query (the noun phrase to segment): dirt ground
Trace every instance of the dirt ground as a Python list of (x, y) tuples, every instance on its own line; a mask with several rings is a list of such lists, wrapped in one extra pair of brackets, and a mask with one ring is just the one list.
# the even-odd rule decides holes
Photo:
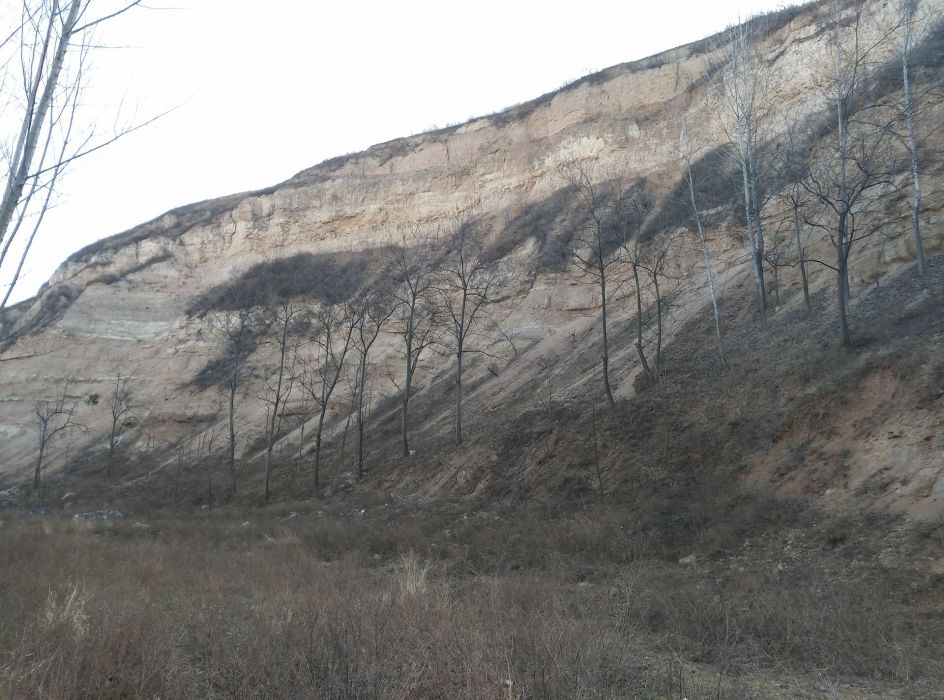
[(230, 507), (188, 515), (158, 512), (107, 522), (51, 517), (6, 521), (0, 527), (0, 604), (5, 622), (0, 633), (0, 692), (6, 697), (181, 697), (754, 698), (941, 698), (943, 625), (935, 602), (944, 578), (886, 566), (867, 554), (855, 523), (842, 530), (808, 511), (797, 514), (795, 526), (744, 538), (735, 550), (720, 556), (710, 550), (711, 532), (693, 533), (692, 549), (679, 547), (671, 530), (640, 533), (632, 511), (591, 509), (556, 516), (547, 504), (469, 511), (460, 503), (414, 503), (365, 491), (323, 503), (308, 501), (245, 511)]

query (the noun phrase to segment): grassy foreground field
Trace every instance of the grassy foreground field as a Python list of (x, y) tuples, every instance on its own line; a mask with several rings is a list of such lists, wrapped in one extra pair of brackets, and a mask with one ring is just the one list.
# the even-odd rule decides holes
[(698, 544), (657, 532), (642, 533), (617, 507), (558, 515), (536, 505), (467, 514), (459, 504), (415, 505), (362, 491), (352, 498), (259, 509), (153, 513), (146, 519), (96, 523), (54, 516), (31, 520), (5, 519), (0, 529), (0, 696), (7, 698), (229, 697), (404, 698), (941, 698), (944, 630), (937, 605), (943, 577), (892, 571), (863, 556), (850, 521), (839, 536), (836, 525), (807, 510), (776, 536), (722, 544), (727, 554), (692, 559), (678, 556)]

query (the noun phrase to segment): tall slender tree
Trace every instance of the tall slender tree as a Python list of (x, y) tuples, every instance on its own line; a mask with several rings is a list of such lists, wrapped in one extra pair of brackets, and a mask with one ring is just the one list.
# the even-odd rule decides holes
[(810, 292), (806, 239), (806, 226), (804, 222), (804, 214), (807, 203), (807, 196), (804, 186), (809, 170), (808, 165), (808, 152), (802, 146), (805, 137), (811, 138), (808, 123), (794, 116), (785, 116), (782, 136), (772, 160), (772, 167), (776, 170), (778, 177), (784, 185), (777, 195), (787, 211), (789, 219), (787, 223), (793, 232), (796, 262), (800, 272), (804, 301), (807, 310), (812, 310), (812, 302)]
[(450, 340), (449, 349), (455, 358), (454, 430), (456, 442), (461, 443), (463, 439), (462, 405), (463, 401), (463, 373), (466, 356), (473, 351), (472, 341), (486, 306), (494, 300), (498, 277), (495, 267), (483, 254), (482, 235), (472, 217), (457, 216), (445, 242), (447, 253), (441, 268), (437, 287), (447, 334)]
[(370, 353), (383, 328), (393, 313), (395, 308), (383, 294), (370, 291), (363, 295), (357, 304), (356, 331), (353, 336), (353, 343), (358, 359), (355, 387), (357, 392), (356, 408), (357, 446), (356, 471), (358, 481), (363, 477), (364, 463), (365, 401), (367, 386), (367, 378), (370, 365)]
[(824, 94), (834, 116), (831, 146), (819, 150), (804, 184), (805, 189), (821, 206), (825, 213), (805, 217), (806, 222), (827, 232), (834, 248), (837, 283), (837, 330), (841, 346), (851, 346), (847, 310), (850, 297), (849, 255), (855, 242), (877, 230), (875, 206), (870, 208), (870, 193), (890, 184), (897, 167), (891, 145), (891, 125), (897, 115), (888, 116), (883, 97), (869, 90), (872, 77), (888, 58), (889, 40), (895, 30), (868, 24), (864, 0), (853, 0), (850, 4), (832, 0), (829, 10), (826, 66), (822, 79)]
[(237, 494), (236, 453), (237, 430), (236, 425), (236, 398), (244, 377), (246, 360), (255, 346), (255, 338), (252, 326), (253, 314), (247, 305), (236, 310), (220, 312), (211, 317), (210, 323), (213, 331), (222, 343), (223, 358), (225, 369), (225, 390), (228, 407), (228, 478), (230, 495)]
[(89, 74), (89, 55), (97, 43), (93, 32), (109, 20), (141, 4), (142, 0), (131, 0), (121, 5), (104, 5), (96, 0), (24, 0), (4, 13), (0, 20), (12, 20), (12, 26), (1, 27), (0, 60), (0, 91), (4, 96), (4, 124), (11, 126), (11, 133), (0, 136), (4, 146), (0, 151), (0, 280), (8, 287), (0, 306), (5, 306), (15, 285), (63, 174), (76, 159), (106, 146), (144, 124), (121, 129), (107, 137), (97, 137), (93, 123), (82, 115), (85, 100), (84, 92)]
[(394, 276), (393, 297), (396, 306), (394, 318), (395, 331), (403, 341), (404, 351), (404, 370), (402, 383), (399, 387), (401, 394), (401, 445), (403, 458), (409, 457), (410, 451), (408, 436), (408, 412), (413, 390), (413, 380), (423, 354), (436, 341), (437, 318), (435, 302), (433, 297), (435, 276), (433, 257), (427, 246), (420, 243), (409, 249), (405, 243), (401, 243), (393, 249), (391, 257), (391, 269)]
[(267, 407), (265, 438), (266, 457), (264, 479), (264, 500), (269, 501), (273, 451), (281, 431), (282, 413), (294, 387), (295, 369), (301, 337), (299, 326), (304, 312), (304, 306), (290, 298), (272, 299), (268, 310), (266, 343), (274, 348), (275, 364), (268, 367), (266, 374), (266, 386), (263, 399)]
[(314, 435), (313, 485), (315, 494), (319, 493), (323, 434), (326, 416), (331, 399), (343, 375), (346, 360), (357, 326), (357, 315), (353, 306), (344, 307), (334, 304), (324, 304), (317, 311), (314, 326), (314, 354), (308, 356), (301, 378), (301, 385), (318, 409), (318, 417)]
[(37, 458), (34, 470), (34, 487), (42, 501), (43, 495), (45, 457), (51, 441), (58, 435), (74, 427), (73, 417), (78, 406), (80, 399), (69, 399), (68, 394), (68, 383), (64, 383), (61, 387), (57, 387), (55, 398), (35, 401), (34, 412), (37, 419), (38, 435), (38, 449)]
[(110, 414), (110, 427), (106, 473), (111, 475), (114, 464), (114, 456), (115, 450), (121, 438), (124, 425), (136, 407), (132, 389), (129, 385), (134, 377), (134, 370), (125, 373), (119, 368), (113, 378), (112, 388), (109, 397), (108, 405)]
[(765, 200), (761, 191), (761, 136), (772, 115), (772, 107), (767, 93), (770, 76), (771, 64), (759, 55), (757, 44), (763, 33), (759, 18), (730, 27), (723, 35), (725, 42), (722, 48), (723, 62), (719, 72), (725, 129), (734, 143), (734, 149), (741, 176), (741, 197), (745, 215), (747, 239), (757, 293), (758, 313), (763, 327), (767, 322), (767, 293), (764, 271), (765, 249), (765, 236), (762, 218), (762, 208)]
[(918, 0), (897, 0), (900, 37), (899, 51), (902, 73), (903, 107), (902, 111), (906, 132), (905, 141), (909, 156), (913, 191), (910, 206), (910, 211), (916, 258), (919, 274), (925, 276), (927, 266), (923, 246), (919, 217), (922, 201), (922, 192), (918, 156), (918, 144), (915, 125), (916, 117), (915, 103), (911, 85), (910, 62), (916, 36), (921, 31), (918, 15)]
[(572, 162), (565, 165), (560, 172), (579, 201), (582, 219), (570, 241), (570, 254), (578, 271), (598, 289), (602, 348), (601, 362), (604, 396), (610, 407), (614, 404), (610, 375), (609, 328), (610, 295), (614, 286), (612, 276), (622, 260), (619, 254), (623, 241), (614, 208), (615, 200), (611, 183), (598, 182), (588, 166), (578, 162)]
[(657, 377), (657, 371), (649, 363), (644, 346), (645, 323), (643, 298), (647, 279), (646, 252), (641, 243), (641, 227), (647, 206), (641, 194), (637, 192), (631, 192), (620, 183), (615, 185), (617, 190), (614, 194), (614, 213), (616, 217), (616, 224), (622, 232), (621, 254), (629, 268), (629, 280), (632, 285), (636, 316), (636, 337), (634, 345), (642, 368), (646, 376), (654, 381)]
[(683, 118), (680, 152), (683, 164), (683, 179), (685, 180), (688, 197), (688, 203), (692, 218), (692, 229), (696, 235), (703, 258), (713, 312), (717, 350), (722, 367), (726, 364), (715, 278), (706, 232), (703, 227), (700, 208), (696, 194), (696, 189), (693, 163), (696, 151), (692, 143), (687, 121)]

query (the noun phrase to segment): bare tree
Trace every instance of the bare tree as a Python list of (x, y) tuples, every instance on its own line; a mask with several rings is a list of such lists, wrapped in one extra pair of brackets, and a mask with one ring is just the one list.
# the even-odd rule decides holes
[(401, 392), (401, 444), (403, 458), (409, 457), (408, 426), (408, 409), (412, 395), (413, 379), (423, 353), (435, 342), (435, 331), (437, 327), (436, 309), (433, 297), (434, 272), (431, 255), (426, 251), (409, 250), (403, 242), (392, 251), (391, 268), (395, 278), (393, 297), (397, 306), (395, 319), (396, 331), (404, 342), (404, 370), (403, 383), (398, 387)]
[(597, 482), (599, 498), (601, 507), (605, 509), (606, 505), (605, 500), (605, 492), (603, 484), (601, 463), (599, 451), (599, 443), (598, 438), (596, 404), (590, 401), (591, 419), (591, 433), (592, 437), (594, 466)]
[(346, 415), (345, 424), (342, 433), (341, 441), (338, 450), (338, 457), (343, 462), (345, 458), (346, 452), (347, 439), (349, 434), (351, 421), (356, 411), (357, 392), (354, 379), (349, 373), (345, 375), (345, 380), (347, 392), (345, 397), (349, 402)]
[(137, 406), (134, 402), (133, 392), (129, 384), (134, 377), (134, 369), (126, 374), (119, 368), (114, 376), (114, 381), (108, 403), (111, 423), (109, 439), (106, 473), (111, 475), (114, 464), (114, 452), (121, 439), (124, 423), (130, 419), (130, 415)]
[[(302, 407), (295, 412), (298, 417), (298, 428), (299, 432), (298, 449), (296, 459), (295, 472), (293, 476), (293, 481), (299, 477), (302, 469), (305, 434), (306, 425), (311, 415), (311, 406), (303, 393)], [(298, 382), (303, 389), (302, 379), (300, 376)]]
[(692, 145), (687, 122), (683, 118), (683, 125), (681, 145), (681, 154), (683, 162), (683, 176), (686, 183), (689, 196), (689, 204), (693, 222), (693, 228), (702, 252), (714, 317), (718, 355), (722, 365), (726, 363), (713, 267), (711, 261), (707, 238), (703, 227), (696, 195), (695, 181), (693, 171), (693, 162), (695, 151)]
[(179, 493), (180, 481), (184, 466), (192, 464), (193, 458), (193, 448), (192, 437), (177, 444), (176, 449), (176, 463), (173, 493), (175, 509), (179, 504)]
[(213, 505), (212, 454), (214, 442), (222, 430), (214, 423), (205, 431), (201, 435), (196, 447), (196, 457), (197, 461), (203, 460), (207, 481), (207, 507), (212, 509)]
[(156, 446), (156, 442), (153, 434), (150, 430), (146, 429), (144, 431), (145, 444), (144, 461), (146, 475), (146, 479), (150, 479), (152, 466), (152, 456)]
[(903, 106), (903, 117), (906, 129), (906, 138), (905, 143), (909, 154), (913, 191), (913, 195), (910, 205), (910, 210), (916, 257), (919, 273), (923, 277), (926, 273), (926, 262), (923, 247), (919, 216), (922, 200), (921, 180), (918, 159), (918, 144), (915, 125), (916, 117), (915, 101), (912, 91), (910, 71), (910, 61), (915, 42), (930, 23), (918, 16), (918, 0), (897, 0), (900, 37), (899, 49), (902, 72)]
[(573, 162), (562, 167), (561, 174), (575, 192), (581, 204), (583, 222), (570, 240), (571, 255), (579, 271), (599, 290), (602, 349), (601, 363), (605, 398), (610, 406), (614, 404), (609, 371), (609, 331), (608, 326), (609, 298), (612, 270), (622, 262), (618, 252), (623, 241), (614, 213), (614, 201), (612, 187), (608, 184), (595, 182), (589, 169), (581, 163)]
[(750, 251), (758, 298), (758, 310), (763, 327), (767, 322), (767, 295), (764, 275), (765, 239), (761, 215), (764, 200), (760, 191), (760, 178), (761, 160), (759, 151), (762, 130), (769, 121), (772, 111), (767, 92), (771, 64), (758, 54), (757, 45), (762, 32), (759, 28), (758, 19), (731, 26), (724, 34), (723, 66), (719, 74), (725, 117), (725, 128), (735, 145), (735, 154), (742, 180), (742, 201), (745, 213), (748, 246)]
[(463, 372), (466, 355), (473, 351), (470, 343), (486, 306), (492, 301), (498, 278), (496, 269), (482, 254), (481, 234), (471, 218), (457, 217), (446, 241), (447, 254), (440, 271), (440, 280), (437, 286), (447, 333), (450, 339), (449, 351), (456, 357), (454, 427), (456, 443), (461, 443), (463, 439), (462, 430)]
[(37, 419), (38, 435), (38, 453), (34, 473), (34, 488), (39, 494), (42, 501), (42, 489), (44, 481), (44, 459), (49, 445), (56, 436), (75, 426), (73, 418), (80, 399), (69, 400), (68, 396), (68, 383), (64, 383), (61, 387), (57, 387), (55, 398), (48, 400), (37, 400), (34, 406), (34, 413)]
[(802, 145), (803, 137), (812, 138), (809, 132), (809, 125), (801, 122), (796, 117), (786, 116), (781, 140), (777, 147), (772, 164), (785, 186), (778, 192), (778, 197), (789, 212), (788, 224), (792, 227), (795, 247), (796, 263), (800, 270), (804, 301), (807, 310), (813, 310), (810, 294), (806, 247), (804, 243), (805, 237), (804, 213), (807, 197), (804, 183), (809, 172), (808, 155)]
[(806, 218), (808, 223), (828, 232), (835, 251), (837, 281), (838, 335), (843, 347), (851, 345), (847, 316), (847, 305), (850, 297), (849, 270), (850, 254), (854, 241), (878, 229), (868, 224), (874, 213), (868, 210), (869, 194), (889, 184), (895, 167), (891, 154), (890, 123), (886, 118), (883, 101), (868, 91), (870, 80), (882, 63), (892, 30), (866, 27), (864, 0), (854, 0), (847, 12), (840, 0), (832, 0), (828, 30), (828, 67), (824, 79), (824, 92), (835, 116), (833, 127), (834, 142), (829, 149), (821, 149), (804, 185), (807, 190), (827, 212), (825, 225), (822, 218)]
[(266, 343), (275, 348), (277, 362), (266, 371), (266, 389), (263, 398), (267, 405), (267, 415), (265, 436), (266, 444), (266, 455), (264, 485), (264, 497), (267, 502), (270, 497), (270, 481), (272, 465), (272, 454), (281, 430), (282, 413), (293, 388), (295, 374), (294, 370), (300, 341), (299, 324), (305, 308), (291, 299), (284, 298), (273, 302), (268, 310)]
[(313, 482), (316, 495), (320, 486), (320, 469), (324, 423), (331, 398), (343, 374), (346, 359), (357, 325), (357, 315), (349, 308), (345, 309), (333, 304), (325, 304), (320, 307), (317, 313), (314, 341), (315, 356), (307, 359), (300, 379), (302, 387), (318, 408), (319, 413), (315, 433), (315, 448)]
[(635, 348), (643, 370), (648, 378), (653, 380), (657, 379), (657, 373), (649, 364), (644, 347), (644, 315), (643, 304), (644, 286), (643, 282), (646, 275), (646, 263), (644, 251), (640, 241), (642, 221), (645, 215), (646, 204), (640, 195), (627, 192), (622, 184), (618, 184), (614, 197), (614, 213), (617, 219), (617, 225), (622, 232), (621, 257), (628, 264), (634, 293), (636, 312), (636, 333)]
[(395, 309), (384, 296), (375, 292), (366, 292), (358, 301), (356, 311), (356, 331), (353, 337), (353, 344), (358, 357), (358, 364), (355, 379), (355, 386), (357, 393), (356, 407), (357, 451), (356, 471), (358, 480), (363, 477), (365, 416), (364, 411), (370, 351)]
[(252, 325), (252, 312), (246, 307), (231, 311), (223, 311), (210, 318), (211, 328), (223, 344), (223, 359), (226, 369), (225, 389), (228, 401), (229, 461), (229, 488), (231, 496), (237, 493), (236, 463), (236, 396), (243, 379), (246, 358), (256, 345)]
[(655, 377), (661, 380), (665, 367), (665, 359), (663, 350), (664, 332), (664, 320), (670, 309), (671, 300), (680, 287), (680, 279), (669, 274), (669, 262), (678, 240), (678, 236), (666, 233), (656, 237), (642, 253), (640, 257), (639, 268), (645, 272), (648, 277), (653, 301), (655, 346)]
[[(0, 52), (0, 88), (6, 97), (4, 114), (13, 130), (0, 152), (0, 175), (3, 179), (0, 210), (0, 277), (9, 286), (0, 307), (6, 304), (23, 268), (24, 262), (33, 244), (58, 183), (69, 164), (84, 155), (102, 148), (140, 126), (118, 129), (111, 136), (96, 138), (94, 127), (81, 128), (77, 115), (83, 105), (90, 52), (95, 45), (94, 30), (102, 24), (140, 4), (142, 0), (130, 0), (112, 11), (105, 9), (98, 16), (93, 13), (102, 4), (93, 0), (21, 0), (19, 12), (4, 13), (6, 18), (16, 18), (11, 32), (4, 28)], [(13, 254), (13, 244), (27, 230), (26, 243), (20, 246), (19, 259)]]

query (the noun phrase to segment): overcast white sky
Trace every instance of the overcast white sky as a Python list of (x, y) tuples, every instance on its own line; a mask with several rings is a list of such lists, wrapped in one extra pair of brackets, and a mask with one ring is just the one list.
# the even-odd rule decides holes
[(126, 116), (133, 111), (139, 120), (175, 108), (156, 122), (75, 165), (61, 184), (59, 203), (49, 216), (14, 298), (31, 296), (70, 253), (93, 241), (131, 227), (185, 203), (274, 184), (329, 157), (363, 149), (375, 143), (486, 114), (541, 95), (587, 73), (658, 52), (712, 34), (738, 18), (783, 6), (783, 0), (585, 0), (567, 3), (496, 0), (465, 2), (406, 0), (399, 2), (274, 0), (150, 0), (154, 9), (138, 9), (109, 23), (99, 38), (112, 47), (95, 53), (91, 95), (107, 129), (122, 99)]

